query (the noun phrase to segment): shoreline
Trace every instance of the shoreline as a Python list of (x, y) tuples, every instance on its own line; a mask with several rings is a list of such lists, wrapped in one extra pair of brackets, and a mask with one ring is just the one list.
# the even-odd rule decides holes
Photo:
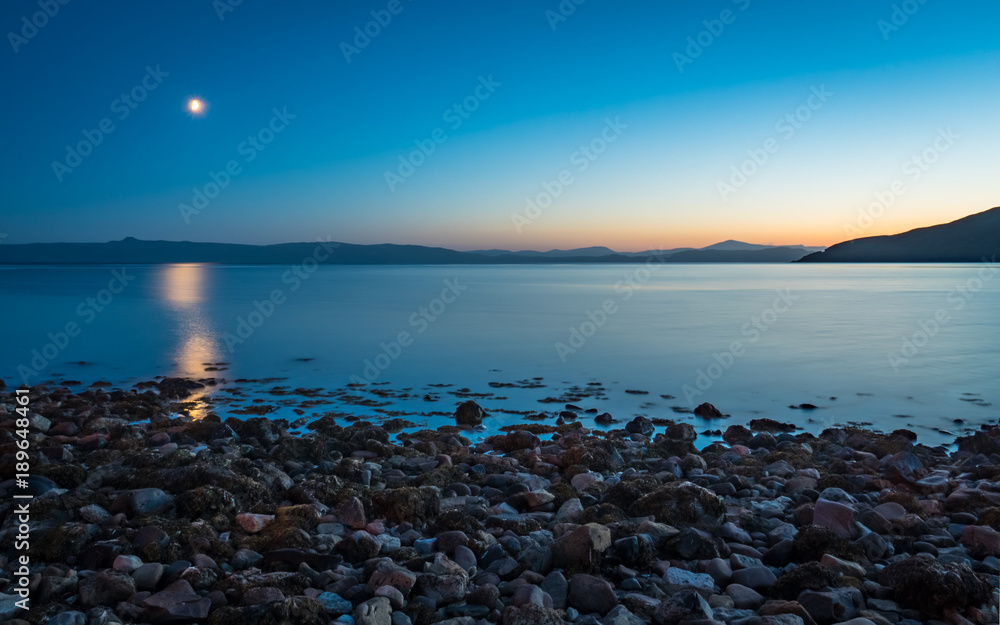
[[(995, 623), (1000, 571), (1000, 428), (993, 424), (953, 442), (953, 450), (923, 445), (910, 430), (880, 433), (857, 428), (829, 428), (815, 435), (763, 418), (751, 429), (736, 424), (699, 451), (695, 426), (638, 418), (593, 432), (575, 421), (511, 423), (479, 443), (472, 428), (492, 418), (469, 398), (443, 427), (419, 430), (398, 417), (379, 424), (328, 415), (292, 428), (287, 420), (257, 416), (189, 418), (176, 411), (197, 382), (168, 377), (143, 390), (32, 388), (28, 429), (19, 426), (14, 389), (0, 388), (1, 477), (0, 616), (29, 623), (206, 623), (220, 625), (243, 622), (375, 625), (522, 623), (729, 625), (907, 625), (937, 621), (955, 625)], [(31, 514), (28, 614), (16, 608), (17, 533), (14, 472), (19, 429), (29, 443)]]

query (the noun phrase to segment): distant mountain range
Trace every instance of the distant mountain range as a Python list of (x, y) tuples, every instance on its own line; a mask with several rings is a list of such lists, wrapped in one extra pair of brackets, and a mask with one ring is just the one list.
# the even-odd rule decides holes
[(633, 263), (655, 258), (663, 262), (692, 263), (785, 263), (797, 260), (819, 248), (772, 246), (727, 241), (700, 249), (680, 248), (662, 251), (619, 253), (602, 246), (570, 250), (526, 251), (490, 250), (463, 252), (448, 249), (413, 245), (361, 245), (331, 242), (293, 243), (263, 246), (236, 244), (158, 241), (144, 241), (130, 237), (122, 240), (105, 243), (48, 243), (0, 245), (0, 264), (150, 264), (183, 263), (254, 264), (297, 264), (310, 257), (323, 264), (358, 265), (402, 264), (541, 264), (564, 263)]
[(798, 262), (980, 262), (983, 258), (992, 259), (1000, 253), (1000, 206), (949, 223), (916, 229), (896, 235), (861, 238), (837, 244), (821, 252), (816, 252), (803, 258)]
[(827, 249), (802, 246), (769, 246), (729, 240), (702, 248), (677, 248), (663, 251), (619, 252), (603, 247), (540, 251), (481, 250), (466, 252), (434, 247), (389, 244), (367, 245), (327, 242), (305, 242), (262, 246), (237, 244), (158, 241), (143, 241), (131, 237), (106, 243), (0, 244), (0, 264), (152, 264), (175, 263), (260, 264), (298, 264), (310, 258), (321, 264), (357, 265), (462, 264), (637, 263), (651, 259), (673, 263), (893, 262), (978, 262), (984, 258), (991, 259), (1000, 253), (1000, 211), (998, 207), (945, 224), (916, 229), (897, 235), (860, 238), (835, 245)]

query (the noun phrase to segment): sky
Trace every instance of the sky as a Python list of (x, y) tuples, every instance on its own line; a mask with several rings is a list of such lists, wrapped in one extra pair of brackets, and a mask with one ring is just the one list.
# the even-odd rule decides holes
[[(713, 0), (694, 3), (521, 0), (493, 3), (417, 0), (208, 0), (156, 3), (110, 0), (6, 0), (0, 9), (0, 133), (0, 243), (99, 241), (136, 238), (267, 244), (320, 238), (355, 243), (408, 243), (461, 249), (552, 249), (604, 245), (619, 251), (697, 247), (728, 239), (771, 244), (829, 245), (860, 236), (889, 234), (952, 220), (999, 205), (996, 145), (1000, 142), (1000, 40), (996, 35), (1000, 3), (931, 0), (768, 3), (757, 0)], [(193, 97), (206, 103), (198, 116), (186, 108)]]

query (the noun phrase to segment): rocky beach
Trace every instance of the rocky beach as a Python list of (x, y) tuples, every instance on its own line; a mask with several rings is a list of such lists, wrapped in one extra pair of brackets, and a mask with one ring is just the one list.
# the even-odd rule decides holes
[[(203, 386), (193, 380), (166, 378), (130, 389), (33, 387), (27, 416), (18, 414), (15, 391), (0, 387), (0, 571), (0, 620), (15, 625), (105, 625), (129, 623), (428, 625), (532, 624), (621, 625), (888, 625), (997, 623), (1000, 563), (1000, 425), (986, 425), (948, 446), (926, 447), (912, 431), (877, 432), (854, 427), (808, 432), (770, 418), (727, 427), (720, 437), (707, 437), (689, 423), (640, 417), (609, 422), (607, 430), (584, 428), (568, 405), (557, 420), (509, 424), (488, 437), (474, 429), (493, 418), (471, 399), (457, 405), (449, 425), (422, 430), (397, 417), (371, 422), (337, 414), (290, 423), (282, 419), (210, 411), (193, 416), (181, 406)], [(26, 487), (15, 482), (20, 439), (27, 441), (31, 470)], [(19, 540), (25, 521), (14, 493), (31, 493), (29, 541)], [(27, 576), (16, 576), (27, 555)], [(30, 610), (17, 606), (27, 593)]]

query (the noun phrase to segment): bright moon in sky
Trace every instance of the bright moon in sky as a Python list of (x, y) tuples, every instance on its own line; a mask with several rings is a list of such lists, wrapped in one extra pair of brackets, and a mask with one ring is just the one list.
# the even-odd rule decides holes
[(190, 112), (195, 114), (200, 113), (203, 109), (203, 104), (201, 100), (197, 99), (191, 99), (188, 104), (188, 108)]

